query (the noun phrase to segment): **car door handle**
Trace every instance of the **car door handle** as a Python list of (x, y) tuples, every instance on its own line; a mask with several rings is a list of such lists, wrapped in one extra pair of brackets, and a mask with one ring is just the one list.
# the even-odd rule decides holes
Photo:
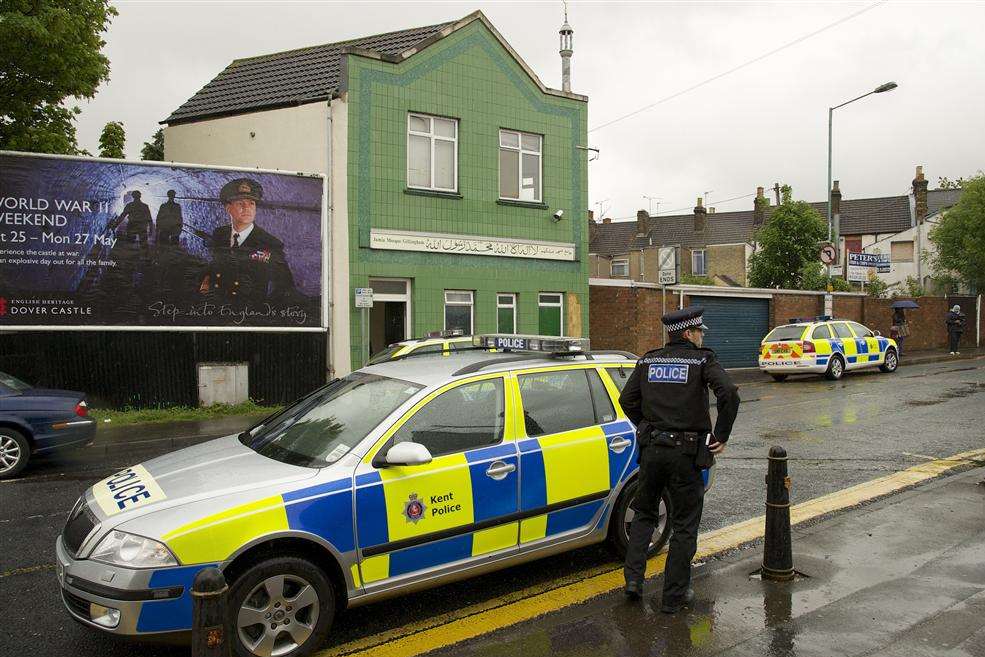
[(624, 437), (616, 437), (610, 442), (609, 447), (614, 453), (619, 454), (632, 445), (632, 441)]
[(495, 480), (502, 480), (508, 475), (516, 470), (516, 465), (506, 463), (502, 461), (496, 461), (490, 465), (490, 466), (486, 471), (486, 475)]

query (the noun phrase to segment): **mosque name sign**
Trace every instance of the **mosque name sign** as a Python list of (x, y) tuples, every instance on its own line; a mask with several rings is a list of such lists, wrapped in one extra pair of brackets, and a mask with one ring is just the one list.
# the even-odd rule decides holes
[(372, 229), (370, 236), (370, 247), (374, 249), (469, 255), (475, 255), (567, 261), (575, 261), (575, 244), (564, 243), (433, 233)]

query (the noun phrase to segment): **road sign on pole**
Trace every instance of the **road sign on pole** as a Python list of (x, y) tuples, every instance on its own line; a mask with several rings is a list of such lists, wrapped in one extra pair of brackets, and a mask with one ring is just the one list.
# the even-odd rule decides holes
[(662, 285), (671, 285), (677, 283), (677, 270), (676, 247), (660, 247), (658, 254), (658, 282)]

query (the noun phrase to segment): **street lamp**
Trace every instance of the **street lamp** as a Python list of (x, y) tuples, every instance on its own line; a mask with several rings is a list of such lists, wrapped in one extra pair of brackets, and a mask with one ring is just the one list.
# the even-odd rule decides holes
[[(839, 108), (866, 97), (873, 94), (883, 93), (895, 89), (898, 85), (894, 82), (887, 82), (877, 87), (873, 90), (869, 92), (833, 107), (829, 107), (828, 124), (828, 158), (826, 195), (827, 193), (827, 208), (828, 242), (837, 242), (839, 238), (839, 230), (833, 230), (831, 204), (832, 170), (832, 131), (833, 111)], [(835, 243), (835, 247), (840, 255), (839, 245)]]

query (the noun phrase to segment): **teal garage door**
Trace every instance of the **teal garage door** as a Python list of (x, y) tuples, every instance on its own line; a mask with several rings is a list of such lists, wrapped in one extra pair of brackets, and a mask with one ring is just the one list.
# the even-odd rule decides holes
[(758, 365), (758, 354), (760, 345), (769, 328), (769, 299), (730, 297), (692, 296), (690, 300), (690, 306), (700, 306), (704, 308), (704, 322), (709, 328), (704, 340), (705, 346), (712, 348), (724, 367), (754, 367)]

